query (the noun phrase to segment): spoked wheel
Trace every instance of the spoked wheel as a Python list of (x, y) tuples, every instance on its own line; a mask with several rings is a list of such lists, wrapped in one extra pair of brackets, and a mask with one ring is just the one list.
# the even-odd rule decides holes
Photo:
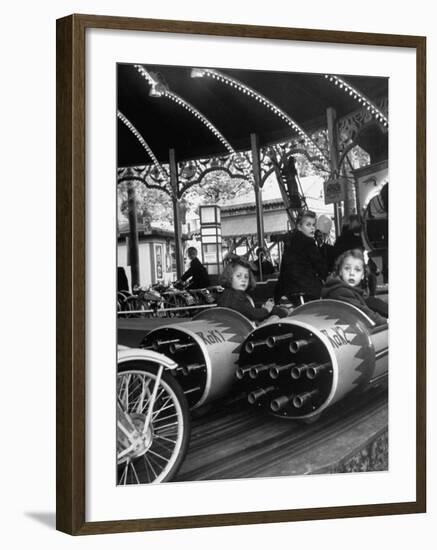
[[(136, 309), (136, 299), (133, 297), (129, 297), (125, 300), (124, 305), (124, 311), (135, 311)], [(136, 316), (136, 314), (131, 313), (133, 314), (127, 314), (122, 317), (126, 318), (130, 318)]]
[(143, 362), (132, 362), (119, 366), (117, 380), (117, 485), (156, 483), (170, 480), (176, 473), (186, 455), (190, 434), (190, 417), (186, 398), (178, 382), (163, 367)]

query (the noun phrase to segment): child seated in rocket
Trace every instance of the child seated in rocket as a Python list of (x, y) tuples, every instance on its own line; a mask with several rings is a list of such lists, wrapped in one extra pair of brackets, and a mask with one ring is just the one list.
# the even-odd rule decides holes
[(279, 306), (275, 306), (272, 298), (268, 299), (261, 307), (255, 307), (253, 300), (246, 291), (255, 289), (256, 283), (255, 278), (250, 266), (250, 263), (241, 258), (234, 256), (226, 265), (221, 276), (221, 284), (225, 289), (217, 302), (220, 307), (226, 307), (238, 311), (252, 321), (261, 322), (268, 318), (271, 315), (276, 315), (281, 318), (287, 316), (287, 311)]
[[(366, 267), (363, 252), (357, 248), (353, 250), (349, 250), (340, 255), (336, 261), (333, 274), (326, 281), (321, 294), (322, 298), (343, 301), (355, 306), (365, 313), (368, 317), (378, 325), (386, 324), (388, 315), (387, 305), (381, 300), (373, 298), (370, 303), (366, 295)], [(377, 306), (378, 312), (374, 310)]]

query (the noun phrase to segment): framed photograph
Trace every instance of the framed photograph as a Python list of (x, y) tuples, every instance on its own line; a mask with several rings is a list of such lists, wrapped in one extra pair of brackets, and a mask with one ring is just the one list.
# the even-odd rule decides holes
[(71, 14), (57, 21), (57, 529), (72, 535), (262, 523), (426, 512), (426, 255), (426, 41), (423, 37)]

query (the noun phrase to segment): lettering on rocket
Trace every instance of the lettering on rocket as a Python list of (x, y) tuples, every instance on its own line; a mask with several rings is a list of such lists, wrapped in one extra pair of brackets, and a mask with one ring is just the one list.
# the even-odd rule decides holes
[(345, 345), (349, 344), (351, 340), (348, 340), (347, 333), (340, 327), (332, 327), (329, 329), (324, 329), (320, 331), (326, 336), (333, 347), (338, 348)]
[(202, 332), (197, 332), (197, 334), (202, 340), (206, 345), (212, 345), (219, 344), (227, 341), (226, 340), (226, 339), (219, 330), (210, 330), (206, 333)]

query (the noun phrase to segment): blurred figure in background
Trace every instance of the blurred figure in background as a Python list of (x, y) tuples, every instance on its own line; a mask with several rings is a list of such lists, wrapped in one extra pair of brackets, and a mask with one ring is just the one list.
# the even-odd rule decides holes
[(260, 271), (261, 270), (263, 280), (269, 279), (267, 277), (275, 272), (273, 264), (266, 258), (266, 252), (264, 248), (258, 247), (256, 250), (256, 260), (251, 264), (255, 277), (257, 281), (261, 280)]
[(189, 247), (187, 251), (188, 258), (191, 260), (189, 269), (182, 275), (180, 280), (184, 282), (190, 279), (189, 284), (189, 288), (195, 289), (208, 287), (210, 283), (208, 273), (206, 269), (197, 257), (197, 249), (194, 247)]
[(124, 267), (118, 266), (117, 269), (117, 288), (118, 292), (125, 291), (129, 292), (129, 286), (128, 281)]
[(362, 233), (362, 226), (361, 217), (357, 214), (351, 214), (348, 218), (348, 222), (343, 227), (340, 235), (335, 242), (333, 255), (335, 261), (340, 255), (349, 250), (358, 249), (364, 250), (364, 246), (361, 233)]

